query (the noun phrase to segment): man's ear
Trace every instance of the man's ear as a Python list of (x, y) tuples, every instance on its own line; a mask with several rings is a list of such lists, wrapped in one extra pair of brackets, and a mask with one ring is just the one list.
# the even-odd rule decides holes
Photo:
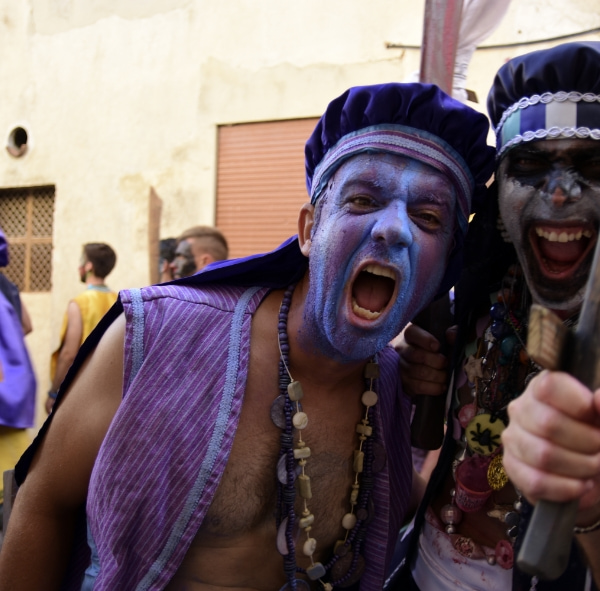
[(87, 261), (83, 267), (85, 272), (88, 273), (93, 273), (94, 269), (93, 268), (93, 264), (89, 261)]
[(215, 262), (215, 259), (211, 254), (207, 253), (203, 253), (199, 259), (200, 263), (200, 266), (197, 265), (197, 271), (202, 269), (212, 262)]
[(309, 256), (311, 245), (311, 237), (314, 221), (314, 206), (309, 203), (305, 203), (302, 207), (299, 215), (298, 226), (298, 235), (301, 252), (307, 257)]

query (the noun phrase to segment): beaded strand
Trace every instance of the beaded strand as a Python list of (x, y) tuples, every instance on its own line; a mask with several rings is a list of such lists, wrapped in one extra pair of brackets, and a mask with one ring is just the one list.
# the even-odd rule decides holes
[[(300, 382), (293, 380), (289, 370), (289, 343), (287, 333), (287, 319), (295, 284), (286, 289), (280, 308), (278, 324), (278, 337), (280, 353), (279, 374), (279, 387), (280, 395), (273, 404), (271, 415), (276, 425), (282, 428), (280, 457), (278, 465), (277, 524), (277, 546), (284, 559), (284, 571), (288, 582), (282, 589), (296, 590), (300, 584), (306, 588), (306, 582), (296, 578), (296, 573), (305, 573), (310, 580), (318, 580), (325, 591), (330, 591), (335, 587), (346, 587), (358, 581), (364, 570), (364, 558), (359, 554), (366, 534), (366, 522), (373, 510), (370, 504), (373, 485), (373, 408), (377, 401), (377, 395), (373, 390), (374, 382), (379, 376), (379, 365), (375, 362), (368, 363), (365, 369), (365, 378), (368, 382), (368, 388), (363, 394), (361, 400), (366, 408), (364, 416), (356, 426), (359, 442), (358, 448), (354, 453), (353, 469), (355, 473), (350, 496), (350, 510), (342, 519), (342, 526), (345, 530), (344, 540), (337, 541), (332, 558), (324, 565), (313, 560), (318, 541), (311, 535), (314, 521), (308, 502), (312, 497), (310, 478), (305, 469), (312, 452), (302, 437), (302, 431), (308, 426), (308, 418), (302, 409), (301, 401), (304, 395)], [(296, 526), (304, 531), (306, 538), (302, 547), (303, 554), (310, 558), (311, 565), (305, 570), (296, 565), (294, 533)], [(303, 500), (303, 508), (298, 520), (295, 510), (296, 491)], [(329, 582), (322, 581), (328, 572), (333, 581)], [(294, 428), (298, 433), (298, 439), (294, 447)]]

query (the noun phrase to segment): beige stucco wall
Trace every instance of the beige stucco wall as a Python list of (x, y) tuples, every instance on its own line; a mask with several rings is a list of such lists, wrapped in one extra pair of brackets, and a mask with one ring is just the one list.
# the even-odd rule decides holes
[[(0, 133), (5, 137), (17, 124), (26, 127), (30, 138), (28, 155), (18, 160), (0, 151), (0, 188), (53, 183), (56, 188), (52, 293), (22, 295), (33, 317), (34, 331), (27, 339), (38, 375), (41, 406), (48, 386), (48, 358), (57, 341), (59, 327), (68, 299), (82, 289), (75, 271), (83, 242), (107, 241), (117, 249), (119, 260), (108, 282), (115, 290), (148, 283), (147, 223), (149, 190), (152, 185), (163, 200), (161, 237), (174, 235), (193, 224), (214, 222), (216, 166), (216, 130), (217, 124), (318, 116), (330, 100), (351, 85), (406, 79), (420, 67), (417, 49), (386, 49), (386, 42), (418, 46), (421, 41), (424, 0), (303, 0), (299, 2), (267, 0), (0, 0)], [(497, 32), (484, 44), (524, 42), (600, 27), (600, 15), (588, 0), (515, 0)], [(506, 58), (543, 45), (476, 52), (466, 84), (484, 101), (495, 70)], [(44, 416), (40, 408), (38, 424)]]

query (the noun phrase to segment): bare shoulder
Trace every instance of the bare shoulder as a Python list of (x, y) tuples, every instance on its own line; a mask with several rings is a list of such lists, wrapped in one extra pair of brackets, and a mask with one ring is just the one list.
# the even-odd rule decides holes
[(125, 329), (125, 319), (122, 314), (107, 330), (96, 348), (84, 363), (56, 410), (48, 431), (35, 457), (25, 484), (39, 480), (45, 483), (58, 495), (62, 495), (60, 502), (78, 505), (85, 499), (90, 475), (99, 449), (122, 398), (123, 348)]
[(46, 435), (37, 451), (26, 479), (18, 491), (0, 554), (0, 588), (18, 591), (37, 589), (59, 590), (67, 568), (79, 510), (84, 506), (91, 472), (102, 441), (121, 399), (123, 343), (125, 322), (121, 316), (106, 332), (97, 347), (82, 366), (64, 398), (58, 405)]

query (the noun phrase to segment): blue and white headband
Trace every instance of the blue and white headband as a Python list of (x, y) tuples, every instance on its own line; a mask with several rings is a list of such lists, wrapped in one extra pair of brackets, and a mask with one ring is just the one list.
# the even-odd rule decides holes
[(591, 93), (565, 92), (548, 92), (523, 98), (505, 110), (496, 128), (497, 157), (501, 157), (508, 149), (520, 143), (546, 139), (566, 139), (571, 138), (600, 140), (600, 95)]

